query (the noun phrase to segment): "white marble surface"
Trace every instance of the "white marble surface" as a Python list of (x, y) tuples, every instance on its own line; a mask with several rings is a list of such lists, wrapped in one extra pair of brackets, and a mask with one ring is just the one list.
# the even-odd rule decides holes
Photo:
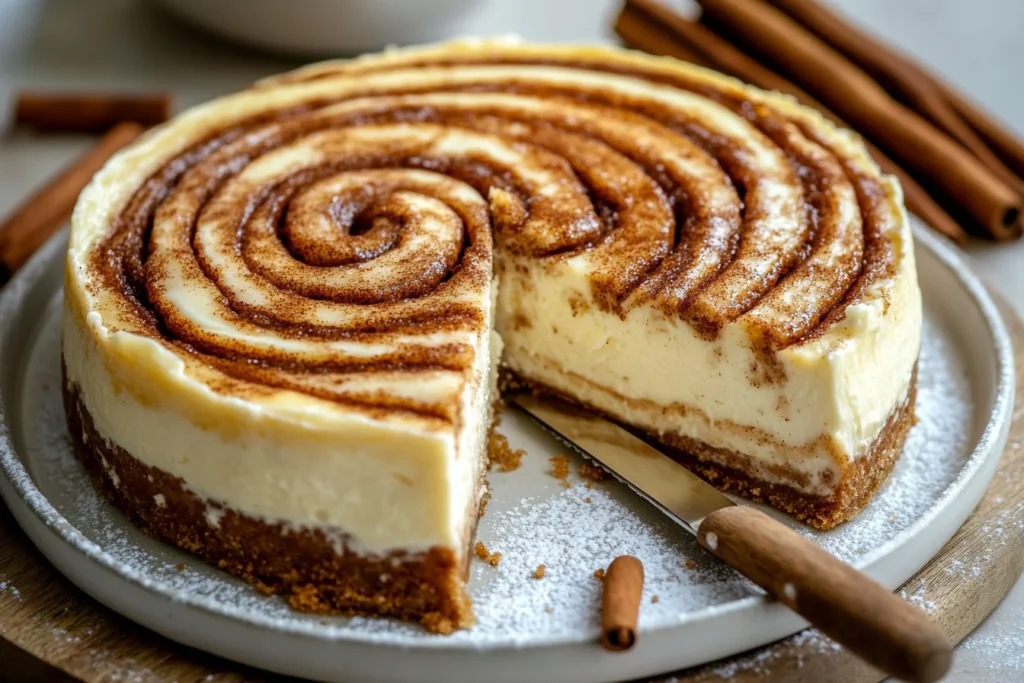
[[(298, 65), (303, 59), (267, 55), (220, 41), (172, 19), (143, 0), (0, 0), (0, 129), (4, 129), (12, 93), (23, 87), (173, 89), (180, 108), (245, 85), (256, 78)], [(832, 0), (844, 11), (930, 65), (1024, 134), (1024, 94), (1020, 74), (1024, 64), (1024, 1), (1010, 0)], [(451, 26), (451, 35), (518, 33), (532, 40), (565, 41), (611, 40), (609, 26), (619, 0), (484, 0)], [(1024, 681), (1024, 581), (1020, 581), (1005, 602), (958, 648), (951, 682)], [(91, 141), (84, 137), (36, 137), (6, 132), (0, 139), (0, 214), (9, 211), (23, 195)], [(991, 283), (1024, 315), (1024, 241), (1009, 245), (970, 244), (969, 254)]]

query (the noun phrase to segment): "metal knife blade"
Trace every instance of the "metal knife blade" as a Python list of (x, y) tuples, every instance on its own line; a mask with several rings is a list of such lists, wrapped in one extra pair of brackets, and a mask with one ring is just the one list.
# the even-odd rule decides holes
[(750, 506), (738, 506), (667, 455), (612, 422), (557, 399), (523, 393), (508, 398), (571, 447), (593, 460), (696, 535), (700, 545), (762, 587), (767, 593), (879, 669), (901, 679), (929, 683), (941, 678), (950, 667), (952, 646), (943, 631), (923, 613), (876, 582), (780, 522)]
[(506, 397), (554, 434), (655, 505), (695, 534), (703, 519), (716, 510), (734, 505), (731, 500), (674, 460), (622, 427), (606, 419), (554, 397), (537, 395), (523, 392)]

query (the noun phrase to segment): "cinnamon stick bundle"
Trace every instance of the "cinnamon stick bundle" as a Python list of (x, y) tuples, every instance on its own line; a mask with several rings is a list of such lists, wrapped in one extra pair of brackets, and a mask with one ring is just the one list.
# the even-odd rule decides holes
[[(688, 20), (656, 0), (627, 0), (615, 28), (630, 46), (659, 54), (667, 54), (717, 69), (763, 88), (787, 92), (841, 126), (859, 130), (878, 146), (869, 144), (869, 150), (885, 171), (898, 176), (904, 188), (908, 207), (941, 232), (961, 242), (965, 233), (934, 199), (940, 196), (947, 205), (977, 222), (993, 238), (1008, 239), (1020, 236), (1023, 186), (1024, 146), (974, 105), (916, 65), (857, 30), (847, 28), (845, 22), (811, 0), (696, 0), (705, 10), (699, 23)], [(933, 196), (878, 147), (885, 148), (927, 185)], [(899, 61), (899, 67), (886, 67)]]
[[(671, 56), (722, 72), (767, 90), (782, 92), (794, 96), (800, 103), (817, 110), (838, 127), (851, 128), (849, 124), (795, 84), (765, 67), (701, 24), (688, 20), (656, 0), (627, 0), (614, 28), (627, 44), (651, 53)], [(872, 143), (864, 140), (871, 154), (884, 172), (898, 177), (903, 189), (907, 207), (934, 228), (959, 244), (966, 242), (966, 233), (914, 179)]]
[(1024, 186), (1024, 143), (981, 109), (905, 54), (883, 43), (813, 0), (767, 0), (806, 29), (830, 45), (867, 72), (888, 90), (957, 140), (1019, 190)]

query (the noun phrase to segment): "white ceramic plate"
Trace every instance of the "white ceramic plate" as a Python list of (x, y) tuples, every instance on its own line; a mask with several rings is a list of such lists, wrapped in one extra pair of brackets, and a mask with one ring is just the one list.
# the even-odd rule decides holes
[[(569, 489), (547, 474), (549, 457), (565, 451), (524, 417), (508, 412), (501, 428), (513, 444), (529, 452), (518, 471), (489, 475), (495, 495), (480, 526), (479, 539), (504, 556), (497, 569), (474, 561), (470, 585), (479, 624), (449, 637), (434, 636), (413, 625), (386, 620), (330, 618), (293, 612), (278, 598), (269, 597), (187, 555), (142, 535), (99, 497), (70, 453), (60, 402), (59, 323), (64, 237), (58, 237), (43, 249), (0, 296), (0, 466), (0, 491), (25, 531), (55, 565), (86, 592), (118, 612), (172, 639), (239, 661), (283, 673), (330, 681), (610, 681), (649, 675), (710, 661), (779, 639), (802, 629), (804, 622), (702, 551), (690, 536), (618, 483), (603, 482), (588, 489), (574, 468)], [(916, 253), (925, 303), (925, 339), (919, 365), (918, 422), (889, 481), (860, 516), (830, 533), (800, 530), (889, 587), (899, 587), (937, 552), (972, 511), (996, 468), (1010, 422), (1014, 383), (1010, 341), (992, 301), (952, 248), (919, 229)], [(599, 584), (590, 574), (624, 552), (643, 559), (647, 575), (639, 644), (627, 654), (607, 654), (596, 645)], [(538, 564), (546, 564), (546, 576), (539, 581), (531, 576)]]

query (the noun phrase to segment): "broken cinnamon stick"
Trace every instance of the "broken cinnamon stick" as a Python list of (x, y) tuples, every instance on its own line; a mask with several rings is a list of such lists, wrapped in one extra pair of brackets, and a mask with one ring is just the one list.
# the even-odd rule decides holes
[(22, 203), (0, 226), (0, 285), (4, 282), (27, 261), (30, 256), (69, 219), (79, 194), (97, 172), (115, 152), (136, 138), (144, 129), (137, 123), (123, 123), (116, 126), (94, 146)]
[(776, 64), (781, 70), (881, 146), (887, 149), (946, 195), (997, 239), (1012, 239), (1020, 236), (1022, 199), (1011, 187), (977, 158), (928, 121), (895, 100), (865, 72), (773, 6), (757, 0), (698, 0), (704, 11), (715, 22)]
[(17, 96), (14, 115), (14, 123), (50, 132), (89, 133), (104, 132), (123, 122), (133, 122), (146, 127), (157, 125), (167, 120), (171, 116), (172, 100), (170, 93), (79, 93), (31, 92), (25, 91)]
[(601, 617), (602, 623), (601, 644), (606, 650), (618, 652), (630, 649), (636, 642), (638, 630), (638, 620), (644, 577), (643, 563), (634, 556), (620, 556), (613, 560), (604, 574)]
[[(849, 124), (805, 91), (762, 65), (701, 24), (688, 20), (657, 0), (627, 0), (616, 22), (615, 30), (629, 46), (654, 54), (667, 55), (720, 71), (766, 90), (782, 92), (794, 96), (800, 103), (819, 111), (834, 124), (842, 128), (850, 128)], [(908, 209), (936, 230), (961, 245), (966, 241), (966, 233), (953, 218), (946, 213), (913, 178), (872, 143), (864, 140), (871, 155), (885, 173), (896, 176), (901, 184)]]

